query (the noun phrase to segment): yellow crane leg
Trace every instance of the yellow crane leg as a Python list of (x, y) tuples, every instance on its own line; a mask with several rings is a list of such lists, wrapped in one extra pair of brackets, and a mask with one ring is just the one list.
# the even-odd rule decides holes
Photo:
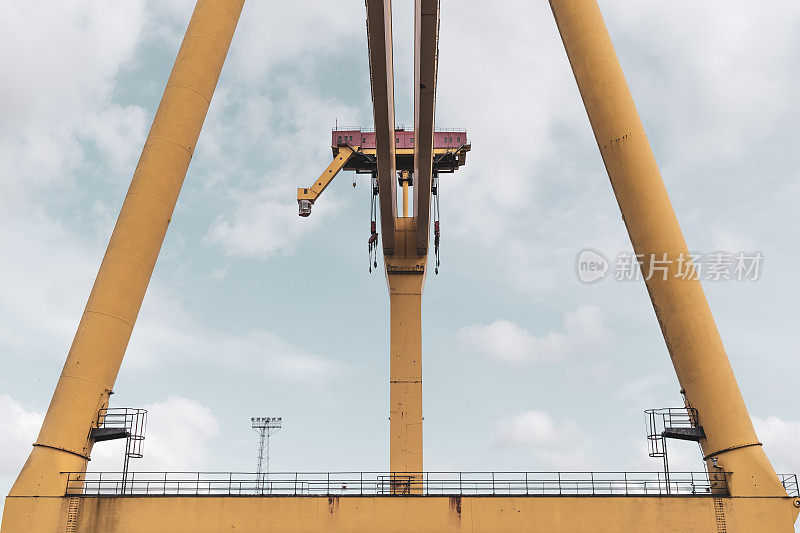
[(422, 454), (422, 354), (421, 301), (424, 285), (426, 257), (419, 258), (416, 254), (416, 218), (403, 217), (396, 220), (395, 247), (395, 256), (385, 257), (390, 299), (390, 466), (393, 493), (420, 493), (423, 467)]
[(409, 217), (409, 185), (407, 181), (404, 181), (402, 185), (403, 194), (402, 195), (403, 208), (402, 213), (403, 211), (403, 217)]
[(402, 189), (402, 217), (409, 217), (409, 191), (411, 180), (411, 173), (408, 171), (402, 171), (399, 179)]
[(91, 450), (90, 429), (101, 408), (106, 407), (199, 135), (245, 0), (198, 0), (139, 161), (37, 440), (6, 501), (2, 527), (2, 533), (52, 531), (57, 520), (66, 486), (66, 477), (62, 472), (84, 472)]
[[(697, 409), (707, 438), (700, 442), (710, 471), (715, 471), (713, 458), (721, 470), (732, 473), (727, 483), (732, 496), (787, 496), (758, 440), (699, 280), (677, 277), (680, 258), (689, 258), (689, 252), (596, 0), (550, 0), (550, 4), (581, 94), (615, 194), (635, 252), (642, 255), (642, 273), (645, 278), (655, 271), (646, 284), (680, 384), (684, 391), (687, 404)], [(654, 259), (667, 268), (666, 274), (655, 269)]]

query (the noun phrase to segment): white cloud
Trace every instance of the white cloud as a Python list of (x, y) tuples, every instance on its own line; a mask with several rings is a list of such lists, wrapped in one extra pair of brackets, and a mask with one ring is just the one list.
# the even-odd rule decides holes
[(800, 441), (800, 420), (784, 419), (774, 416), (770, 416), (764, 419), (754, 416), (753, 420), (759, 440), (764, 443), (764, 450), (774, 466), (779, 473), (800, 473), (800, 459), (797, 455), (797, 448)]
[(57, 222), (37, 211), (29, 212), (22, 220), (7, 216), (0, 209), (0, 246), (11, 260), (0, 261), (0, 277), (14, 283), (5, 283), (0, 294), (0, 312), (4, 318), (0, 322), (0, 344), (6, 357), (13, 357), (19, 360), (41, 357), (54, 360), (62, 360), (77, 325), (90, 288), (90, 281), (97, 271), (100, 256), (93, 254), (91, 248)]
[(523, 412), (500, 420), (495, 435), (495, 440), (498, 445), (505, 447), (516, 447), (528, 450), (540, 460), (550, 467), (562, 469), (575, 469), (576, 465), (585, 464), (587, 448), (587, 441), (585, 436), (574, 422), (570, 420), (557, 422), (545, 411), (531, 410)]
[[(291, 254), (296, 244), (306, 235), (319, 228), (326, 218), (338, 212), (348, 201), (338, 197), (334, 188), (329, 188), (315, 205), (311, 218), (298, 217), (296, 196), (297, 188), (312, 184), (328, 165), (332, 157), (329, 142), (329, 132), (335, 117), (350, 117), (354, 122), (358, 120), (358, 111), (307, 88), (305, 78), (289, 72), (277, 80), (266, 80), (262, 83), (229, 83), (227, 89), (216, 95), (203, 143), (206, 156), (226, 168), (226, 175), (235, 177), (216, 176), (206, 187), (226, 200), (225, 209), (212, 223), (206, 235), (206, 242), (221, 247), (227, 256), (266, 258), (270, 256)], [(277, 95), (269, 97), (262, 92), (269, 81), (281, 89)], [(263, 162), (254, 172), (251, 158)], [(338, 181), (350, 178), (339, 176)]]
[[(131, 469), (141, 471), (191, 471), (207, 463), (209, 458), (209, 444), (219, 433), (219, 422), (210, 409), (198, 402), (184, 397), (172, 396), (160, 402), (149, 404), (144, 407), (148, 412), (145, 439), (143, 443), (143, 458), (130, 460)], [(99, 442), (94, 448), (89, 466), (90, 471), (121, 471), (124, 452), (124, 441)]]
[[(635, 377), (617, 388), (615, 392), (615, 397), (619, 400), (630, 406), (630, 409), (639, 412), (646, 408), (659, 407), (667, 407), (660, 402), (662, 402), (669, 397), (674, 396), (674, 391), (669, 391), (669, 386), (676, 385), (677, 377), (659, 374), (649, 374)], [(667, 391), (672, 392), (670, 395)]]
[(15, 51), (4, 60), (4, 81), (0, 86), (0, 113), (4, 119), (0, 127), (0, 191), (3, 204), (14, 208), (24, 197), (24, 191), (37, 186), (54, 185), (65, 187), (70, 183), (71, 173), (84, 159), (85, 142), (93, 143), (110, 158), (111, 164), (129, 163), (138, 145), (130, 140), (141, 132), (144, 120), (141, 110), (134, 106), (119, 106), (112, 103), (114, 79), (123, 63), (131, 58), (140, 37), (144, 21), (144, 2), (140, 0), (119, 3), (100, 0), (68, 0), (59, 2), (34, 3), (16, 2), (4, 5), (0, 25), (0, 47)]
[(463, 344), (496, 359), (519, 364), (541, 361), (558, 361), (583, 355), (590, 355), (602, 350), (611, 337), (611, 332), (604, 324), (598, 308), (591, 306), (580, 306), (575, 310), (567, 313), (564, 318), (564, 332), (551, 332), (541, 337), (536, 337), (523, 327), (505, 320), (498, 320), (487, 326), (474, 325), (463, 327), (458, 331), (458, 337)]
[[(286, 186), (269, 186), (254, 192), (236, 191), (230, 195), (237, 205), (236, 209), (230, 219), (224, 216), (217, 217), (209, 229), (206, 239), (211, 243), (221, 245), (228, 256), (249, 257), (266, 257), (277, 254), (288, 254), (292, 252), (296, 243), (305, 235), (320, 227), (320, 223), (329, 212), (336, 211), (337, 203), (335, 198), (325, 198), (315, 205), (313, 215), (307, 218), (299, 218), (297, 203), (295, 199), (296, 187)], [(314, 181), (312, 177), (304, 181)]]
[(16, 475), (26, 460), (40, 428), (44, 414), (36, 411), (27, 409), (8, 395), (3, 393), (0, 397), (0, 442), (0, 475)]
[(126, 357), (126, 367), (134, 371), (143, 371), (166, 364), (181, 365), (202, 365), (216, 372), (223, 372), (227, 374), (246, 374), (257, 373), (274, 380), (318, 386), (341, 374), (346, 369), (344, 365), (323, 355), (307, 351), (266, 330), (252, 330), (236, 333), (209, 327), (183, 307), (183, 303), (161, 287), (151, 287), (144, 304), (146, 308), (137, 324), (137, 332), (133, 335)]
[[(473, 148), (465, 166), (453, 176), (442, 178), (442, 219), (448, 229), (442, 238), (456, 240), (460, 246), (479, 247), (483, 257), (489, 258), (517, 289), (552, 291), (560, 275), (572, 274), (570, 259), (586, 244), (601, 249), (610, 241), (618, 249), (617, 238), (624, 234), (613, 199), (566, 57), (547, 3), (530, 2), (514, 5), (514, 17), (509, 17), (501, 10), (486, 10), (475, 0), (443, 4), (436, 120), (439, 127), (467, 127)], [(575, 162), (590, 159), (597, 170), (587, 172)], [(607, 198), (606, 209), (596, 209), (597, 199)], [(470, 68), (463, 68), (464, 57), (469, 57)], [(492, 39), (474, 39), (478, 35), (492, 35)]]
[[(302, 2), (281, 2), (279, 8), (274, 2), (256, 2), (246, 3), (237, 31), (237, 43), (231, 54), (230, 63), (249, 83), (257, 83), (271, 74), (274, 68), (283, 62), (290, 61), (296, 65), (306, 66), (310, 59), (325, 54), (335, 53), (345, 49), (366, 47), (365, 8), (362, 2), (349, 2), (332, 6), (328, 0), (306, 0)], [(265, 31), (265, 22), (268, 22), (269, 31)], [(362, 64), (367, 65), (366, 57)]]
[[(665, 140), (683, 163), (703, 165), (720, 160), (734, 161), (750, 155), (753, 144), (768, 142), (781, 126), (796, 122), (798, 110), (784, 103), (792, 99), (798, 76), (797, 69), (786, 69), (786, 65), (794, 61), (795, 51), (783, 44), (792, 40), (800, 14), (800, 6), (795, 2), (784, 0), (769, 0), (754, 10), (749, 2), (729, 2), (718, 0), (700, 3), (682, 0), (676, 4), (660, 5), (656, 3), (638, 4), (634, 10), (624, 1), (608, 2), (604, 12), (613, 32), (616, 28), (615, 40), (635, 43), (637, 54), (628, 54), (627, 72), (636, 90), (637, 101), (647, 103), (642, 114), (653, 117), (657, 112), (658, 128), (666, 130)], [(690, 21), (683, 14), (689, 6), (694, 11)]]
[[(704, 472), (705, 464), (702, 459), (703, 455), (697, 443), (672, 439), (667, 442), (669, 467), (672, 472)], [(644, 427), (642, 432), (628, 442), (620, 442), (621, 448), (629, 451), (629, 459), (626, 467), (632, 471), (658, 472), (663, 471), (663, 459), (659, 457), (650, 457)]]
[(571, 365), (566, 372), (566, 379), (574, 386), (584, 386), (588, 384), (598, 384), (603, 385), (608, 384), (615, 375), (615, 368), (612, 364), (605, 360), (593, 361), (584, 364), (578, 363)]
[(219, 423), (211, 410), (200, 403), (186, 398), (173, 396), (162, 401), (144, 406), (148, 411), (148, 420), (145, 455), (137, 469), (156, 468), (168, 470), (188, 469), (195, 468), (205, 463), (208, 456), (208, 441), (219, 434)]
[(728, 228), (724, 227), (716, 227), (711, 230), (712, 248), (715, 251), (727, 252), (732, 254), (736, 254), (740, 252), (751, 252), (758, 251), (752, 237), (742, 232), (732, 231)]
[[(497, 9), (475, 17), (479, 2), (466, 0), (443, 6), (437, 125), (467, 125), (473, 142), (467, 165), (450, 180), (442, 180), (443, 220), (448, 221), (446, 238), (452, 235), (464, 246), (480, 246), (486, 257), (494, 258), (516, 289), (552, 290), (564, 285), (555, 283), (567, 268), (553, 258), (569, 257), (586, 244), (602, 250), (622, 250), (630, 246), (547, 2), (516, 5), (512, 20)], [(745, 172), (766, 153), (776, 157), (794, 148), (790, 144), (799, 109), (788, 105), (799, 82), (798, 70), (785, 67), (796, 62), (796, 50), (789, 45), (800, 17), (800, 4), (783, 0), (769, 0), (757, 11), (750, 3), (716, 0), (699, 4), (681, 0), (682, 10), (669, 3), (632, 4), (622, 0), (608, 0), (602, 6), (631, 88), (678, 208), (689, 209), (685, 196), (706, 207), (697, 215), (702, 237), (713, 226), (739, 226), (744, 221), (708, 207), (721, 200), (718, 191), (729, 193), (741, 184), (730, 179), (729, 167)], [(754, 182), (783, 179), (779, 171), (752, 176)], [(684, 9), (692, 9), (692, 20), (687, 24)], [(492, 35), (491, 39), (473, 39), (476, 34)], [(462, 57), (469, 57), (470, 68), (463, 68)], [(740, 247), (750, 239), (736, 239)], [(475, 105), (488, 100), (492, 105)]]

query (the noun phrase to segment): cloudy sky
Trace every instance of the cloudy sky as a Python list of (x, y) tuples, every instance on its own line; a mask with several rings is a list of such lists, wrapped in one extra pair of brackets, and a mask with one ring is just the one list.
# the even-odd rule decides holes
[[(328, 189), (309, 220), (296, 217), (295, 187), (312, 182), (330, 160), (329, 132), (334, 123), (372, 125), (363, 2), (248, 0), (115, 389), (114, 406), (147, 407), (151, 420), (140, 470), (255, 470), (256, 434), (249, 428), (251, 416), (283, 416), (285, 426), (272, 441), (273, 471), (377, 471), (388, 467), (388, 300), (384, 275), (367, 273), (369, 187), (345, 173)], [(465, 168), (442, 178), (442, 269), (427, 281), (424, 305), (425, 470), (657, 470), (660, 460), (646, 458), (643, 409), (681, 405), (679, 389), (643, 283), (608, 279), (586, 286), (576, 278), (576, 256), (588, 247), (612, 258), (631, 249), (547, 2), (512, 1), (501, 11), (476, 0), (442, 1), (437, 126), (468, 128), (473, 148)], [(38, 0), (6, 2), (0, 10), (0, 47), (5, 50), (0, 99), (0, 493), (6, 494), (38, 431), (192, 9), (192, 0)], [(760, 252), (765, 258), (758, 281), (708, 281), (706, 291), (761, 439), (778, 472), (800, 472), (796, 451), (800, 428), (796, 405), (800, 359), (797, 338), (797, 205), (800, 200), (800, 152), (797, 148), (800, 3), (788, 0), (657, 1), (603, 0), (601, 6), (692, 251)], [(396, 122), (412, 124), (413, 2), (394, 1)], [(105, 443), (96, 447), (92, 469), (120, 469), (121, 450)], [(675, 468), (702, 469), (697, 448), (676, 448)]]

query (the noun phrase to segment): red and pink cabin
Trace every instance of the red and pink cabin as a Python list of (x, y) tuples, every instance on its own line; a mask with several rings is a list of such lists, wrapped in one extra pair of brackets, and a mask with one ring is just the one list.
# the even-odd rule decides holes
[[(359, 129), (333, 129), (332, 134), (332, 147), (335, 148), (342, 145), (360, 146), (364, 149), (375, 149), (375, 131)], [(434, 132), (434, 149), (457, 149), (464, 145), (468, 144), (466, 130), (443, 130)], [(400, 128), (395, 131), (396, 148), (414, 149), (414, 132)]]

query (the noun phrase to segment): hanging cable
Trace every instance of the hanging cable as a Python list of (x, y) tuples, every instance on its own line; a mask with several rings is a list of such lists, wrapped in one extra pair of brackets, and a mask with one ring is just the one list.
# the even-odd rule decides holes
[(373, 172), (372, 175), (372, 192), (370, 218), (370, 235), (368, 241), (369, 265), (369, 272), (372, 272), (373, 266), (377, 269), (377, 251), (378, 237), (376, 221), (377, 217), (377, 198), (379, 193), (377, 173)]
[(440, 216), (439, 205), (439, 181), (438, 172), (434, 170), (432, 184), (432, 193), (434, 197), (434, 239), (435, 261), (435, 274), (438, 275), (440, 263), (439, 249), (440, 237), (440, 224), (439, 220)]

